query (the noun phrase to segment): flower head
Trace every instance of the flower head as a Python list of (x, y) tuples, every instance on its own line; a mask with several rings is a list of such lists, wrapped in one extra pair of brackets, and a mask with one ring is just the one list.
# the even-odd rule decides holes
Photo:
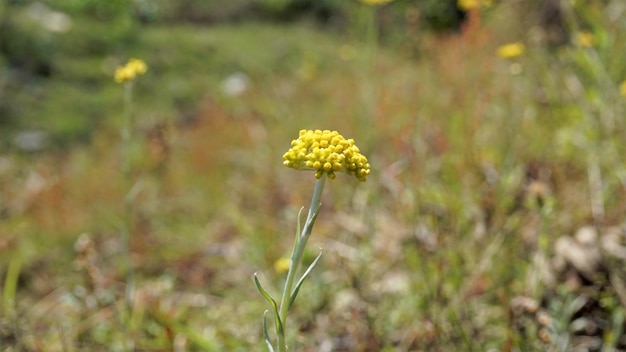
[(515, 42), (498, 47), (497, 52), (497, 56), (504, 59), (511, 59), (519, 56), (523, 54), (525, 50), (524, 44), (520, 42)]
[(291, 142), (291, 147), (283, 156), (285, 166), (297, 169), (307, 169), (315, 171), (315, 177), (319, 179), (325, 175), (334, 180), (336, 172), (344, 172), (355, 177), (361, 181), (365, 181), (370, 172), (370, 165), (366, 157), (361, 154), (353, 139), (346, 139), (336, 131), (324, 130), (301, 130), (299, 133), (299, 138)]
[(131, 58), (126, 65), (118, 67), (115, 71), (114, 78), (117, 83), (122, 83), (133, 80), (139, 75), (144, 74), (147, 70), (147, 65), (143, 60)]

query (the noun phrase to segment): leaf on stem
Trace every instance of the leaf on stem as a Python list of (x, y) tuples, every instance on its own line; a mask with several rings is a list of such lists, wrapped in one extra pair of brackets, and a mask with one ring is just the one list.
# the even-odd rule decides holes
[(289, 305), (288, 306), (288, 310), (290, 309), (293, 304), (301, 286), (304, 281), (305, 280), (321, 258), (323, 252), (321, 249), (319, 254), (315, 259), (309, 266), (297, 283), (290, 297)]
[(321, 208), (322, 204), (320, 201), (316, 206), (311, 217), (311, 222), (314, 223), (318, 215)]
[(269, 302), (273, 309), (277, 334), (283, 335), (283, 327), (282, 322), (280, 318), (278, 310), (278, 306), (276, 302), (266, 290), (262, 286), (255, 272), (254, 277), (255, 283), (258, 289), (268, 302)]
[(263, 332), (266, 344), (267, 344), (268, 349), (270, 352), (274, 352), (274, 351), (268, 331), (267, 326), (267, 321), (266, 316), (268, 312), (268, 310), (266, 310), (264, 311), (263, 320)]
[(322, 205), (320, 201), (312, 212), (310, 211), (304, 226), (303, 232), (302, 236), (306, 236), (310, 234), (314, 223), (316, 220)]
[(304, 211), (304, 207), (305, 206), (301, 207), (298, 213), (297, 219), (297, 223), (296, 238), (294, 244), (294, 248), (292, 252), (293, 253), (295, 253), (295, 249), (297, 248), (300, 241), (301, 236), (302, 232), (301, 223), (301, 216), (303, 209)]

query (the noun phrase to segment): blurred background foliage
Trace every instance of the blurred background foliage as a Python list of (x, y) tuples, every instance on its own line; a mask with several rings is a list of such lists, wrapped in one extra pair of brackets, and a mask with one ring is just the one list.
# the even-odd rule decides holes
[[(130, 52), (140, 53), (147, 48), (139, 43), (141, 35), (149, 29), (179, 24), (205, 26), (257, 22), (284, 23), (304, 20), (325, 31), (346, 32), (359, 27), (362, 10), (357, 2), (297, 0), (254, 0), (212, 1), (124, 0), (102, 1), (94, 0), (80, 1), (70, 0), (48, 1), (4, 0), (0, 20), (0, 62), (2, 69), (2, 94), (0, 98), (0, 120), (5, 148), (16, 130), (31, 129), (45, 130), (56, 145), (86, 138), (105, 119), (103, 107), (116, 104), (103, 86), (111, 69), (120, 62), (120, 56)], [(423, 19), (415, 30), (458, 31), (465, 16), (454, 1), (396, 1), (385, 9), (380, 19), (382, 31), (392, 44), (398, 44), (407, 30), (406, 17), (411, 13), (419, 13)], [(172, 56), (188, 54), (180, 46), (192, 44), (183, 39), (163, 44)], [(195, 49), (208, 60), (204, 66), (220, 71), (210, 60), (219, 58), (208, 48), (203, 54), (201, 48)], [(71, 96), (75, 104), (60, 106), (61, 97)]]
[[(0, 346), (16, 350), (124, 350), (118, 307), (123, 289), (119, 227), (124, 187), (120, 175), (119, 131), (123, 118), (123, 89), (112, 80), (115, 68), (133, 57), (145, 60), (150, 69), (134, 85), (135, 138), (130, 150), (133, 175), (138, 184), (132, 257), (138, 275), (137, 304), (131, 336), (143, 350), (185, 350), (246, 351), (261, 348), (260, 321), (265, 306), (250, 277), (259, 270), (273, 292), (280, 286), (282, 274), (271, 270), (290, 248), (297, 211), (309, 198), (312, 175), (281, 168), (280, 156), (301, 128), (331, 128), (353, 138), (370, 159), (373, 172), (366, 184), (354, 184), (341, 177), (329, 183), (311, 245), (324, 247), (324, 258), (303, 289), (294, 314), (293, 347), (302, 350), (376, 351), (407, 350), (524, 350), (625, 349), (626, 264), (626, 193), (624, 103), (626, 95), (626, 7), (621, 0), (528, 0), (476, 1), (396, 0), (375, 8), (358, 1), (316, 0), (0, 0), (0, 280), (4, 284), (0, 320)], [(519, 53), (499, 58), (500, 45), (514, 43)]]

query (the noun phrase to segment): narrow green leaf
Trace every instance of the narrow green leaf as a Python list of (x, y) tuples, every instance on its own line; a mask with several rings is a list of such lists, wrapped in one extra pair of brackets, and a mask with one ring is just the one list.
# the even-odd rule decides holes
[(268, 312), (268, 310), (265, 310), (263, 317), (263, 332), (268, 349), (270, 352), (274, 352), (274, 351), (268, 331), (267, 326), (267, 321), (266, 316)]
[(309, 213), (303, 229), (302, 230), (302, 236), (307, 236), (311, 233), (313, 225), (316, 220), (318, 215), (321, 208), (321, 203), (318, 203), (314, 210), (313, 211)]
[(290, 297), (290, 299), (288, 309), (289, 310), (293, 304), (297, 295), (302, 284), (306, 278), (317, 264), (321, 257), (323, 252), (321, 250), (319, 254), (315, 259), (309, 266), (297, 283)]
[(304, 209), (304, 207), (301, 207), (298, 213), (297, 220), (297, 227), (294, 245), (294, 249), (291, 253), (295, 253), (295, 249), (296, 249), (300, 241), (301, 236), (302, 232), (301, 223), (301, 216), (302, 212)]
[(283, 335), (283, 327), (282, 322), (279, 315), (278, 306), (276, 302), (266, 290), (262, 286), (255, 272), (254, 277), (255, 283), (258, 289), (265, 298), (270, 304), (272, 306), (275, 320), (276, 329), (278, 334)]
[(312, 214), (311, 219), (311, 223), (315, 222), (316, 218), (317, 219), (319, 212), (321, 208), (322, 202), (318, 203)]

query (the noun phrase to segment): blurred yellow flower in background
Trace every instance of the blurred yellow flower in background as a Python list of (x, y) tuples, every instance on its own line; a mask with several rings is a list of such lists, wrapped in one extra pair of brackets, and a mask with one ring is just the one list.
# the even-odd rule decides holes
[(144, 74), (147, 70), (147, 66), (144, 61), (139, 59), (131, 58), (126, 65), (118, 67), (115, 71), (114, 78), (116, 83), (122, 83), (133, 80), (139, 75)]
[(336, 131), (324, 130), (301, 130), (299, 133), (299, 138), (291, 142), (291, 147), (283, 156), (285, 166), (296, 169), (314, 170), (316, 179), (326, 175), (331, 179), (335, 179), (335, 172), (344, 172), (355, 177), (361, 181), (365, 181), (370, 172), (370, 164), (365, 156), (361, 154), (353, 139), (346, 139)]
[(390, 2), (394, 0), (360, 0), (361, 2), (365, 4), (374, 6), (379, 5), (385, 4)]
[(275, 272), (280, 273), (278, 274), (283, 273), (288, 271), (290, 267), (291, 263), (291, 259), (283, 257), (276, 260), (274, 264), (274, 268)]
[(577, 34), (574, 41), (577, 46), (589, 48), (589, 47), (593, 47), (595, 39), (593, 34), (591, 32), (587, 31), (582, 31)]
[(619, 86), (619, 91), (622, 96), (626, 97), (626, 80), (624, 80)]
[(523, 54), (525, 50), (524, 44), (520, 42), (516, 42), (504, 45), (503, 45), (498, 48), (496, 53), (498, 57), (506, 59), (511, 59), (519, 56)]
[(493, 0), (458, 0), (457, 3), (457, 8), (461, 10), (466, 11), (477, 8), (481, 7), (479, 6), (489, 7), (493, 4)]

